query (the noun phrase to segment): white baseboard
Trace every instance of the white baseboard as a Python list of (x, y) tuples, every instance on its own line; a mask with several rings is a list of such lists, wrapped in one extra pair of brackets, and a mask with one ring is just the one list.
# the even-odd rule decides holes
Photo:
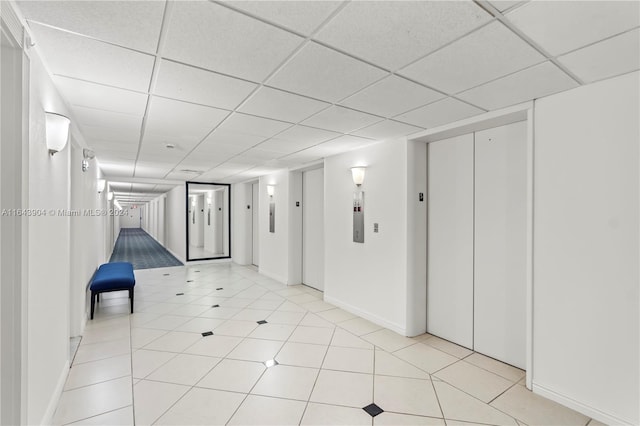
[(45, 425), (49, 425), (53, 424), (53, 418), (61, 397), (70, 369), (70, 362), (71, 361), (67, 360), (62, 371), (61, 372), (57, 383), (53, 393), (52, 394), (48, 405), (40, 424)]
[(391, 330), (403, 336), (407, 336), (405, 328), (389, 321), (376, 315), (360, 309), (351, 305), (329, 296), (325, 294), (324, 299), (325, 301), (343, 309), (355, 315), (357, 315), (374, 323), (381, 326)]
[(622, 419), (608, 413), (603, 412), (595, 408), (582, 403), (571, 398), (546, 387), (535, 383), (534, 380), (532, 391), (537, 394), (565, 406), (603, 423), (610, 425), (632, 425), (636, 423)]

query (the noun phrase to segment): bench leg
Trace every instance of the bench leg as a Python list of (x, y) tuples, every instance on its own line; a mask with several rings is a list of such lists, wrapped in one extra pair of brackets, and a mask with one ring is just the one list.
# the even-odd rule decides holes
[(91, 308), (90, 319), (93, 320), (95, 307), (95, 301), (97, 294), (98, 293), (92, 292), (91, 293)]
[(133, 314), (134, 296), (134, 289), (132, 288), (130, 289), (129, 289), (130, 307), (131, 314)]

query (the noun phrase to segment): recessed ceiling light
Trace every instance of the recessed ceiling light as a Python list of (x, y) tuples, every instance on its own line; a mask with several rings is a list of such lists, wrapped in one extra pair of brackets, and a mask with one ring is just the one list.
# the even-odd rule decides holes
[(168, 143), (164, 146), (168, 149), (174, 149), (176, 147), (175, 144)]

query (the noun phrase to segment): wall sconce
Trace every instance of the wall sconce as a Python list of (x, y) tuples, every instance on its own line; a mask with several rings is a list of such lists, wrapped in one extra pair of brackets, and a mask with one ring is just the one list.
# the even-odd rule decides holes
[(51, 156), (65, 148), (69, 138), (69, 130), (70, 122), (69, 118), (59, 114), (49, 112), (45, 112), (46, 126), (46, 144), (50, 154)]
[(113, 198), (114, 197), (114, 193), (110, 191), (109, 193), (108, 191), (108, 201), (111, 201)]
[(275, 202), (273, 197), (275, 193), (275, 185), (267, 185), (267, 193), (269, 196), (269, 233), (275, 233)]
[(88, 160), (95, 158), (95, 154), (93, 150), (87, 148), (83, 148), (83, 158), (84, 158), (82, 162), (82, 171), (85, 172), (89, 169), (89, 162)]
[(354, 184), (358, 187), (362, 185), (364, 180), (366, 167), (353, 167), (350, 169), (351, 171)]
[(364, 243), (364, 193), (360, 188), (364, 180), (366, 167), (352, 167), (351, 169), (353, 181), (357, 188), (353, 195), (353, 241), (359, 243)]
[(97, 191), (98, 193), (102, 193), (104, 191), (106, 184), (106, 180), (104, 179), (98, 179), (97, 182)]

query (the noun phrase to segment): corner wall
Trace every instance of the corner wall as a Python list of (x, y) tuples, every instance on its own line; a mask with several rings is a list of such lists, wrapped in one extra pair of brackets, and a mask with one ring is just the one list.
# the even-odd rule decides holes
[(184, 263), (186, 262), (186, 189), (186, 185), (179, 185), (172, 190), (166, 193), (166, 209), (165, 216), (167, 233), (164, 246), (177, 258)]
[[(408, 334), (407, 319), (407, 155), (407, 140), (398, 140), (379, 143), (357, 150), (327, 158), (325, 164), (325, 300), (404, 335)], [(352, 204), (355, 187), (349, 168), (360, 165), (367, 165), (366, 174), (362, 189), (364, 193), (364, 244), (354, 243), (352, 239)], [(373, 223), (379, 223), (379, 233), (373, 233)]]
[(534, 280), (533, 390), (539, 393), (609, 424), (639, 424), (640, 377), (639, 258), (640, 211), (639, 206), (639, 161), (640, 73), (634, 73), (571, 90), (539, 100), (535, 104)]
[[(289, 285), (289, 213), (288, 209), (289, 203), (289, 171), (282, 171), (277, 173), (260, 177), (259, 185), (259, 255), (260, 261), (259, 272), (271, 278)], [(269, 197), (267, 193), (267, 185), (275, 185), (275, 229), (274, 233), (269, 232)]]

